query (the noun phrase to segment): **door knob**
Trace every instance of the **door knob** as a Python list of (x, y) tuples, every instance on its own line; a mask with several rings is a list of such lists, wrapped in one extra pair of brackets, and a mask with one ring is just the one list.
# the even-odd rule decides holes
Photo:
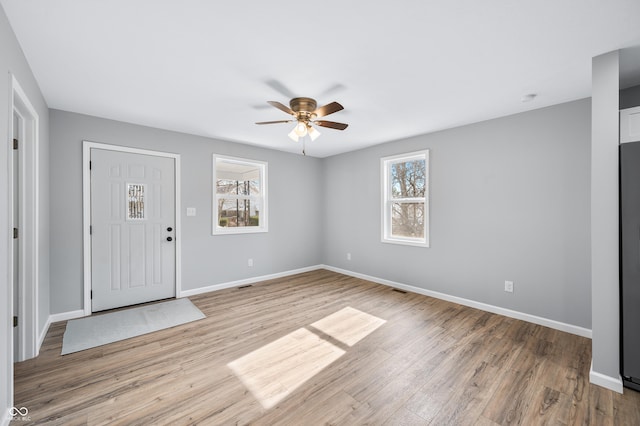
[(165, 239), (170, 242), (171, 241), (174, 239), (170, 236)]
[(169, 232), (170, 232), (174, 229), (172, 227), (168, 227), (167, 230)]

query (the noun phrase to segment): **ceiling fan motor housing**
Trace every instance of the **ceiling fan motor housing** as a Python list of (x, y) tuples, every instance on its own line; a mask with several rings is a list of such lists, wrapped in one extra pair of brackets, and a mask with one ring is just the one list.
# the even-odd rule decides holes
[(291, 99), (290, 104), (291, 109), (296, 113), (305, 112), (310, 114), (317, 109), (317, 103), (314, 99), (305, 97), (300, 97)]

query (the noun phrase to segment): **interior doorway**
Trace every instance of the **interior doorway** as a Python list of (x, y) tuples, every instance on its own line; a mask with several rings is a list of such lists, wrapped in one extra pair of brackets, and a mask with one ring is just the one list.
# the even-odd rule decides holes
[(39, 235), (39, 117), (18, 81), (12, 76), (10, 132), (12, 140), (9, 146), (10, 154), (8, 163), (9, 189), (11, 193), (9, 200), (10, 221), (13, 227), (10, 237), (12, 241), (8, 268), (12, 283), (11, 292), (11, 316), (17, 325), (14, 329), (13, 334), (11, 355), (14, 362), (21, 361), (38, 356), (39, 344), (44, 336), (40, 336), (38, 329)]
[(20, 134), (20, 130), (22, 122), (20, 117), (14, 109), (13, 113), (12, 146), (12, 162), (13, 167), (12, 174), (12, 213), (13, 241), (12, 247), (13, 265), (12, 275), (13, 295), (13, 358), (14, 362), (21, 360), (21, 342), (20, 323), (18, 320), (21, 316), (20, 302), (21, 298), (20, 279), (20, 239), (18, 238), (17, 231), (20, 227), (20, 198), (21, 198), (19, 142), (21, 138)]

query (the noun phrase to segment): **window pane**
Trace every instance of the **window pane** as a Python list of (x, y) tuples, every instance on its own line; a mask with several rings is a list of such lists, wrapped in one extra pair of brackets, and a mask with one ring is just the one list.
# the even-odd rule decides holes
[(245, 227), (260, 226), (260, 214), (258, 202), (248, 199), (228, 199), (220, 198), (217, 203), (219, 221), (217, 226), (226, 227)]
[(425, 193), (426, 173), (425, 160), (415, 160), (411, 161), (404, 161), (392, 163), (390, 167), (391, 183), (391, 194), (393, 198), (401, 198), (424, 197)]
[(424, 238), (424, 203), (393, 203), (391, 206), (391, 232), (392, 236), (400, 237), (419, 238)]
[(231, 194), (235, 195), (238, 193), (237, 188), (237, 181), (233, 180), (221, 179), (217, 179), (216, 186), (216, 194)]
[(145, 184), (127, 184), (127, 204), (128, 206), (127, 219), (145, 219)]
[(259, 180), (239, 180), (221, 179), (217, 179), (216, 184), (216, 194), (245, 195), (260, 196), (260, 184)]

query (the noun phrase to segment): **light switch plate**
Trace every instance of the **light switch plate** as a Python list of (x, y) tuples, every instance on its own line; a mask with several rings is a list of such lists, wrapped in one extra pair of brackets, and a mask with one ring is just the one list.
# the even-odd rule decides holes
[(514, 285), (513, 281), (505, 281), (505, 286), (504, 291), (512, 293), (513, 291)]

